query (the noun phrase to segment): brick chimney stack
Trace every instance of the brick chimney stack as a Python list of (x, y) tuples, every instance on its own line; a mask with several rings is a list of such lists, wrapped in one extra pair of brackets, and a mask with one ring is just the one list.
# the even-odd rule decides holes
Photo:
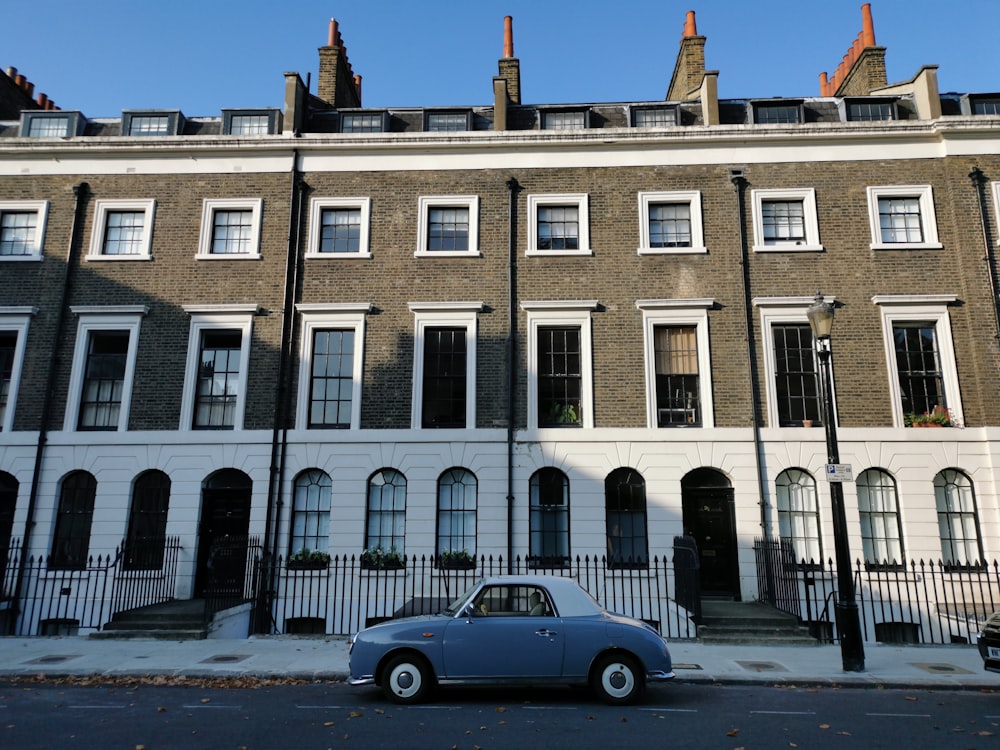
[(335, 19), (331, 19), (329, 24), (328, 41), (326, 46), (319, 48), (319, 71), (317, 89), (317, 96), (324, 101), (336, 108), (361, 107), (360, 78), (356, 81), (347, 55), (347, 51), (339, 31), (339, 25)]
[(846, 52), (834, 73), (822, 72), (819, 78), (821, 96), (867, 96), (874, 90), (887, 86), (887, 75), (885, 63), (886, 48), (876, 45), (873, 21), (870, 2), (861, 5), (862, 15), (862, 29)]
[(687, 11), (680, 48), (666, 97), (667, 101), (682, 101), (697, 98), (705, 75), (705, 49), (706, 36), (698, 35), (694, 10)]
[(504, 35), (503, 56), (499, 61), (499, 77), (505, 80), (507, 85), (507, 94), (510, 102), (514, 104), (521, 104), (521, 91), (519, 59), (514, 56), (512, 17), (507, 15), (504, 20)]

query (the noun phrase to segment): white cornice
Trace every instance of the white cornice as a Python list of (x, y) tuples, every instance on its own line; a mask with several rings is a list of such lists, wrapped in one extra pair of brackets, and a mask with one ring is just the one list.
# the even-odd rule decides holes
[(123, 138), (78, 138), (54, 141), (25, 138), (0, 139), (0, 176), (79, 174), (144, 174), (269, 173), (290, 172), (297, 153), (302, 171), (352, 172), (591, 167), (796, 162), (844, 162), (992, 154), (1000, 152), (1000, 117), (947, 117), (934, 121), (896, 121), (888, 123), (817, 123), (789, 126), (726, 125), (720, 126), (687, 126), (655, 131), (631, 128), (613, 128), (576, 131), (478, 131), (463, 133), (397, 133), (357, 135), (307, 134), (295, 139), (279, 136), (245, 140), (224, 136), (192, 136), (142, 140)]

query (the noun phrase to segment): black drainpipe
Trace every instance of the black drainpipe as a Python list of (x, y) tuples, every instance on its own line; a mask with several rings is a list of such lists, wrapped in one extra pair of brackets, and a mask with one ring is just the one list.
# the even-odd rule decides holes
[(514, 484), (514, 454), (516, 399), (516, 390), (518, 382), (517, 317), (517, 252), (516, 248), (517, 228), (516, 200), (520, 187), (515, 177), (510, 177), (506, 183), (509, 193), (508, 225), (509, 229), (509, 246), (508, 251), (509, 269), (508, 273), (509, 305), (508, 337), (507, 432), (507, 563), (508, 573), (514, 573), (513, 558), (514, 505), (515, 501)]
[(282, 323), (278, 370), (278, 382), (276, 391), (268, 488), (268, 498), (264, 545), (264, 574), (261, 579), (257, 600), (258, 613), (255, 624), (256, 632), (268, 632), (272, 599), (278, 563), (278, 548), (281, 513), (284, 503), (282, 497), (288, 445), (288, 419), (291, 412), (292, 390), (289, 386), (294, 359), (291, 354), (295, 328), (295, 304), (298, 297), (299, 273), (299, 249), (302, 219), (302, 196), (306, 188), (298, 165), (299, 155), (297, 149), (292, 154), (291, 183), (285, 279), (283, 294)]
[(987, 263), (988, 278), (997, 329), (994, 337), (1000, 339), (1000, 301), (997, 290), (997, 271), (996, 260), (989, 234), (988, 225), (987, 202), (985, 192), (986, 176), (977, 165), (972, 170), (969, 175), (973, 183), (978, 202), (985, 255), (984, 259)]
[(765, 538), (770, 536), (766, 505), (767, 490), (762, 463), (763, 448), (760, 434), (762, 417), (761, 401), (759, 395), (759, 378), (753, 321), (749, 259), (749, 250), (746, 229), (746, 208), (745, 193), (747, 182), (742, 169), (730, 168), (730, 178), (735, 188), (738, 202), (738, 222), (740, 238), (744, 311), (747, 339), (748, 363), (750, 382), (750, 395), (756, 471), (760, 498), (760, 525), (762, 533)]
[(10, 623), (10, 632), (14, 634), (20, 610), (20, 598), (28, 558), (40, 483), (40, 477), (54, 395), (56, 377), (60, 361), (59, 353), (73, 277), (72, 272), (76, 257), (79, 233), (84, 221), (85, 204), (89, 193), (89, 183), (83, 182), (73, 187), (74, 201), (73, 221), (70, 230), (61, 295), (57, 305), (52, 350), (43, 393), (42, 411), (40, 419), (27, 512), (22, 542), (22, 549), (13, 596), (13, 611)]

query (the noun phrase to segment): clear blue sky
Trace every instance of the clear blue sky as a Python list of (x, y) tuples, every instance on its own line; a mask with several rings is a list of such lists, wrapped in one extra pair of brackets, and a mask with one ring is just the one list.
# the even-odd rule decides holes
[[(326, 43), (329, 18), (336, 17), (355, 72), (363, 76), (364, 106), (488, 105), (492, 100), (492, 83), (502, 51), (503, 16), (514, 16), (515, 55), (520, 59), (523, 103), (548, 103), (655, 100), (664, 98), (688, 9), (696, 10), (698, 33), (707, 36), (706, 67), (720, 71), (719, 87), (722, 98), (818, 95), (818, 74), (833, 71), (861, 28), (861, 2), (854, 0), (624, 0), (610, 3), (593, 0), (467, 0), (460, 1), (364, 0), (360, 2), (173, 0), (169, 2), (34, 0), (7, 9), (0, 33), (0, 67), (15, 67), (63, 109), (79, 109), (88, 117), (115, 117), (130, 108), (179, 108), (188, 116), (217, 115), (223, 107), (282, 107), (284, 71), (311, 74), (315, 91), (319, 47)], [(1000, 92), (1000, 53), (992, 40), (1000, 26), (1000, 0), (872, 0), (876, 42), (886, 47), (889, 82), (909, 80), (924, 64), (937, 64), (941, 91)]]

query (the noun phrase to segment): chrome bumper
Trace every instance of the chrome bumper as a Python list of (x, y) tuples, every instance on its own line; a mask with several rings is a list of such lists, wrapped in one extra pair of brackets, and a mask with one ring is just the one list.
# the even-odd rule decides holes
[(373, 685), (375, 682), (374, 676), (369, 675), (358, 677), (349, 677), (347, 681), (348, 685), (356, 686)]
[(665, 672), (667, 671), (656, 670), (658, 671), (653, 671), (647, 672), (646, 677), (647, 681), (668, 681), (675, 678), (675, 675), (673, 671)]

